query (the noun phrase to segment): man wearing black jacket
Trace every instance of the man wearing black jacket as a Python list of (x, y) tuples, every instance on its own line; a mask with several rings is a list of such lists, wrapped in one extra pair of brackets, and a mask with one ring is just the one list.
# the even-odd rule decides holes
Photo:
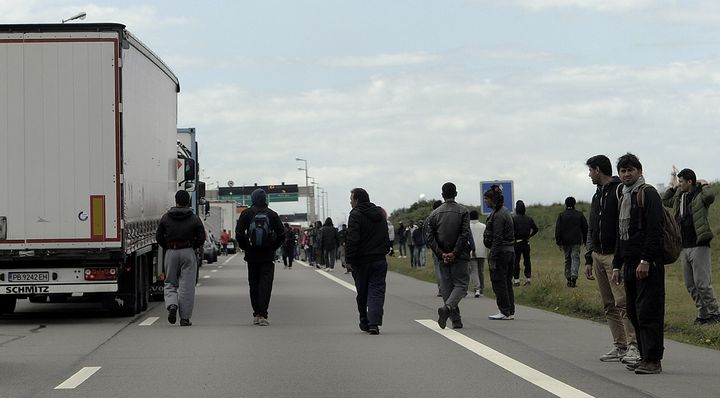
[(350, 201), (352, 209), (349, 215), (346, 239), (346, 257), (347, 265), (352, 271), (357, 293), (356, 299), (359, 313), (360, 329), (373, 335), (379, 335), (379, 327), (382, 323), (386, 286), (387, 262), (385, 257), (389, 252), (391, 244), (389, 238), (385, 212), (381, 208), (370, 202), (369, 194), (363, 188), (354, 188), (351, 192)]
[[(271, 296), (274, 274), (274, 260), (277, 249), (281, 247), (285, 240), (285, 230), (278, 214), (269, 208), (267, 202), (267, 193), (261, 189), (256, 189), (251, 193), (252, 206), (243, 212), (236, 223), (236, 237), (238, 244), (245, 252), (244, 258), (248, 265), (248, 273), (250, 296), (254, 319), (253, 324), (261, 326), (268, 326), (268, 309)], [(268, 240), (261, 245), (251, 243), (252, 222), (257, 234), (260, 228), (267, 229), (269, 233), (264, 238)]]
[(612, 264), (616, 246), (620, 190), (622, 189), (620, 179), (612, 176), (612, 166), (608, 157), (604, 155), (596, 155), (587, 160), (586, 164), (589, 169), (589, 176), (598, 189), (592, 198), (588, 236), (586, 244), (587, 254), (586, 276), (590, 279), (594, 277), (597, 281), (606, 319), (612, 335), (614, 346), (612, 350), (600, 357), (602, 362), (613, 362), (622, 361), (626, 363), (636, 362), (640, 359), (634, 327), (627, 315), (626, 306), (625, 289), (624, 285), (612, 283)]
[(567, 286), (572, 288), (576, 287), (580, 262), (580, 245), (585, 243), (587, 236), (587, 221), (583, 213), (575, 209), (576, 201), (574, 197), (567, 197), (565, 201), (566, 209), (558, 216), (555, 233), (556, 244), (561, 247), (564, 253), (565, 276), (567, 280)]
[(168, 321), (172, 324), (176, 324), (178, 309), (180, 313), (180, 326), (190, 326), (194, 303), (195, 286), (197, 282), (197, 257), (195, 251), (203, 246), (206, 238), (205, 230), (199, 217), (193, 213), (190, 207), (190, 195), (185, 190), (180, 190), (175, 194), (176, 207), (172, 207), (161, 219), (156, 232), (156, 239), (159, 245), (166, 251), (165, 258), (165, 279), (164, 290), (165, 304), (168, 311)]
[(532, 217), (526, 215), (526, 208), (525, 203), (521, 200), (517, 200), (515, 208), (515, 213), (512, 217), (514, 226), (515, 240), (514, 251), (515, 249), (515, 258), (513, 278), (513, 286), (520, 286), (520, 282), (519, 278), (520, 272), (520, 258), (523, 257), (524, 275), (526, 279), (524, 285), (530, 285), (531, 281), (531, 271), (530, 246), (529, 241), (533, 236), (537, 234), (539, 230)]
[(634, 370), (636, 374), (656, 374), (662, 371), (661, 362), (664, 350), (663, 335), (665, 300), (664, 265), (659, 261), (662, 257), (664, 220), (661, 198), (652, 186), (646, 185), (642, 173), (642, 165), (635, 155), (629, 153), (619, 158), (617, 168), (623, 185), (618, 220), (618, 236), (613, 264), (612, 280), (618, 286), (624, 278), (627, 303), (627, 313), (636, 331), (638, 347), (641, 355), (641, 361), (627, 365), (627, 370)]

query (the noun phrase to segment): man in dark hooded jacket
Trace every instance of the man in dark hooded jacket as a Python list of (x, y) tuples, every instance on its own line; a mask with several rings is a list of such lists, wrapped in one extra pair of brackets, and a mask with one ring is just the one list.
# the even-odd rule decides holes
[[(274, 263), (275, 253), (283, 244), (285, 240), (285, 229), (277, 213), (269, 208), (267, 202), (267, 193), (261, 189), (256, 189), (251, 193), (252, 206), (243, 212), (236, 223), (236, 237), (239, 245), (245, 252), (244, 258), (248, 265), (248, 273), (250, 296), (254, 319), (253, 324), (261, 326), (269, 326), (268, 311), (274, 277)], [(265, 223), (269, 233), (266, 237), (267, 241), (260, 245), (251, 243), (250, 235), (252, 231), (251, 223), (254, 223), (256, 231), (259, 225)]]
[(524, 274), (526, 279), (524, 285), (530, 285), (531, 281), (531, 269), (530, 248), (529, 239), (540, 231), (531, 216), (526, 215), (526, 206), (522, 200), (517, 200), (515, 208), (515, 214), (512, 216), (513, 220), (515, 236), (515, 259), (513, 281), (513, 286), (520, 286), (519, 276), (520, 274), (520, 257), (523, 256)]
[(195, 287), (197, 280), (197, 257), (195, 251), (203, 246), (206, 238), (205, 230), (199, 217), (193, 213), (190, 207), (190, 195), (185, 190), (180, 190), (175, 194), (176, 207), (172, 207), (161, 219), (156, 232), (156, 239), (159, 245), (166, 251), (165, 258), (165, 279), (164, 290), (165, 304), (168, 311), (168, 321), (172, 324), (176, 324), (178, 309), (181, 317), (180, 326), (191, 326), (190, 319), (193, 311)]
[(363, 188), (353, 188), (350, 199), (352, 209), (349, 215), (346, 239), (346, 259), (348, 267), (352, 269), (352, 274), (355, 281), (357, 295), (356, 299), (359, 313), (360, 329), (374, 335), (379, 334), (379, 327), (382, 323), (383, 311), (386, 287), (387, 261), (385, 257), (389, 252), (391, 244), (389, 238), (385, 212), (381, 208), (370, 202), (368, 193)]

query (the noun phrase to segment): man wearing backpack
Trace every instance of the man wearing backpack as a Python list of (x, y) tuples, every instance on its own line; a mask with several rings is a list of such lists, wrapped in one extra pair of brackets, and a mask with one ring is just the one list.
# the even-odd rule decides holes
[(686, 168), (678, 173), (674, 170), (670, 188), (663, 195), (663, 201), (664, 205), (673, 209), (673, 214), (681, 229), (682, 248), (681, 255), (683, 272), (686, 288), (693, 299), (698, 310), (698, 314), (694, 324), (711, 324), (720, 322), (720, 312), (712, 284), (710, 242), (714, 236), (708, 220), (709, 207), (714, 201), (716, 195), (709, 189), (705, 188), (708, 184), (703, 180), (698, 181), (694, 171)]
[(250, 296), (254, 319), (253, 324), (263, 326), (268, 326), (268, 309), (271, 295), (274, 276), (274, 264), (275, 252), (281, 247), (285, 240), (285, 230), (278, 214), (269, 208), (267, 202), (267, 193), (261, 189), (256, 189), (251, 193), (252, 206), (243, 212), (236, 223), (236, 237), (239, 245), (245, 252), (244, 258), (248, 265), (248, 273)]
[(661, 362), (663, 355), (665, 296), (663, 253), (664, 213), (660, 196), (652, 186), (646, 185), (642, 173), (642, 165), (635, 155), (629, 153), (618, 158), (617, 169), (623, 185), (620, 201), (618, 224), (618, 238), (613, 263), (612, 281), (618, 286), (624, 279), (627, 304), (627, 313), (635, 329), (641, 358), (639, 362), (626, 364), (626, 368), (638, 374), (656, 374), (662, 371)]
[(613, 349), (600, 357), (600, 361), (607, 362), (614, 362), (633, 363), (640, 360), (634, 327), (627, 315), (625, 291), (624, 285), (612, 283), (612, 264), (617, 241), (618, 213), (620, 192), (622, 185), (619, 178), (612, 175), (612, 167), (610, 159), (604, 155), (597, 155), (588, 159), (586, 163), (589, 170), (589, 176), (598, 189), (592, 198), (589, 221), (587, 242), (586, 246), (587, 254), (586, 276), (590, 279), (595, 274), (606, 319), (612, 335), (614, 345)]

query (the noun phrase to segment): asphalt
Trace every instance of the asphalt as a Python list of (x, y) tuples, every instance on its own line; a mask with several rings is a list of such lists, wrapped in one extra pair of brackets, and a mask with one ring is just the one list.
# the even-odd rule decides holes
[[(91, 303), (39, 304), (20, 302), (14, 315), (0, 319), (0, 397), (431, 397), (444, 396), (467, 397), (717, 397), (720, 390), (720, 352), (668, 341), (661, 375), (638, 376), (616, 363), (602, 363), (597, 358), (610, 348), (610, 333), (605, 325), (520, 306), (513, 321), (489, 321), (486, 316), (498, 312), (493, 299), (468, 297), (461, 302), (464, 329), (440, 331), (435, 322), (440, 299), (435, 297), (436, 285), (389, 272), (384, 323), (377, 337), (359, 331), (353, 291), (315, 269), (296, 262), (290, 271), (277, 264), (269, 317), (270, 327), (253, 326), (248, 293), (246, 267), (240, 256), (220, 258), (218, 263), (202, 266), (191, 328), (168, 324), (162, 303), (151, 303), (151, 309), (133, 318), (115, 318)], [(75, 388), (60, 390), (55, 388), (85, 367), (101, 367)], [(352, 284), (352, 278), (338, 267), (330, 276)], [(152, 317), (160, 318), (149, 326), (139, 325)]]

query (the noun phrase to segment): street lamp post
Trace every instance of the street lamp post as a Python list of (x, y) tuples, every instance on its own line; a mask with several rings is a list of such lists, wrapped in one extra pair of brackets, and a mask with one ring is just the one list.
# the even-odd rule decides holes
[[(313, 218), (313, 222), (317, 221), (317, 219), (320, 214), (320, 202), (316, 200), (314, 200), (317, 210), (313, 209), (315, 212), (316, 217)], [(320, 187), (318, 183), (316, 182), (314, 177), (310, 177), (313, 181), (312, 180), (313, 190), (313, 197), (316, 198), (315, 192), (315, 188), (317, 188), (319, 194)]]
[(61, 23), (65, 24), (64, 23), (75, 20), (83, 20), (85, 19), (87, 15), (86, 12), (81, 12), (67, 19), (63, 19), (61, 22)]
[[(304, 162), (304, 168), (299, 168), (297, 169), (305, 172), (306, 187), (307, 191), (309, 187), (308, 178), (309, 180), (308, 172), (307, 159), (297, 158), (294, 160)], [(311, 219), (313, 218), (311, 212), (312, 214), (311, 208), (310, 197), (309, 195), (306, 201), (307, 215), (306, 219), (309, 225)]]

